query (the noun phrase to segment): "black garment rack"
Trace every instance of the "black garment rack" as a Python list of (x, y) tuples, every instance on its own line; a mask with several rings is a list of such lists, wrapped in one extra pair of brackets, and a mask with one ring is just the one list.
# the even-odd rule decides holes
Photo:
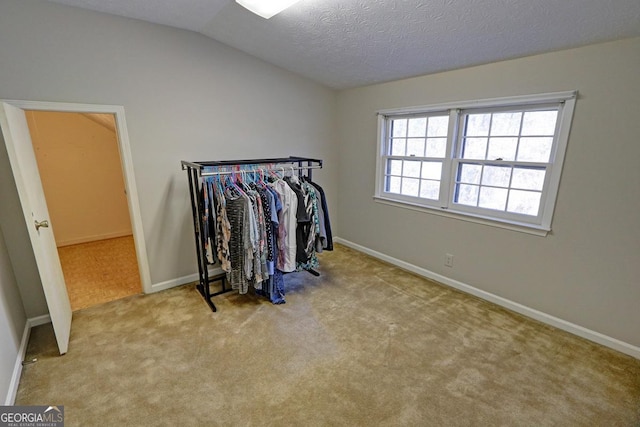
[[(181, 161), (182, 170), (187, 170), (195, 237), (199, 277), (196, 288), (214, 313), (218, 310), (212, 300), (214, 296), (228, 292), (233, 289), (227, 287), (226, 278), (224, 273), (210, 277), (206, 255), (206, 242), (207, 236), (204, 235), (204, 215), (200, 192), (203, 177), (227, 174), (239, 173), (243, 170), (231, 170), (237, 166), (255, 166), (256, 170), (267, 170), (296, 171), (301, 178), (303, 171), (307, 171), (307, 178), (312, 179), (312, 169), (322, 169), (323, 161), (318, 159), (291, 156), (281, 158), (251, 159), (214, 161), (201, 161), (195, 162)], [(210, 287), (213, 282), (221, 282), (221, 290), (212, 293)], [(207, 171), (206, 168), (225, 167), (224, 170)], [(315, 275), (320, 275), (315, 270), (308, 271)]]

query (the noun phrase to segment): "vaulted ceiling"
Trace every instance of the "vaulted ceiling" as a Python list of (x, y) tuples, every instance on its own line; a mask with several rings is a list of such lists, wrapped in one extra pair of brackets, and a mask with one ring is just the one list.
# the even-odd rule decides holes
[(636, 0), (401, 0), (302, 0), (290, 8), (268, 20), (253, 14), (231, 0), (50, 0), (55, 2), (195, 31), (271, 63), (314, 80), (332, 88), (343, 89), (503, 60), (623, 38), (640, 36), (640, 1)]

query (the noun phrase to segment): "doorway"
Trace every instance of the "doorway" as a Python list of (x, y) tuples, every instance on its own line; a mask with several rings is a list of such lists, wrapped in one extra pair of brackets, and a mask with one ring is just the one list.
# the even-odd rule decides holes
[(25, 110), (26, 116), (35, 155), (54, 233), (57, 248), (72, 311), (78, 310), (140, 293), (142, 289), (137, 260), (119, 150), (119, 144), (114, 114)]
[(72, 313), (56, 246), (48, 221), (49, 215), (41, 182), (26, 117), (25, 110), (97, 113), (106, 113), (115, 115), (120, 157), (122, 163), (130, 217), (138, 264), (138, 268), (144, 293), (152, 292), (150, 273), (146, 251), (142, 221), (124, 110), (123, 106), (13, 100), (0, 100), (0, 126), (20, 203), (16, 207), (22, 214), (35, 260), (33, 267), (37, 269), (50, 318), (53, 326), (60, 354), (65, 354), (68, 349), (71, 327)]

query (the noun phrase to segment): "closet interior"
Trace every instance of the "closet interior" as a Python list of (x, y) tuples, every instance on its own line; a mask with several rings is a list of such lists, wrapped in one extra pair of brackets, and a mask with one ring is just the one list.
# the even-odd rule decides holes
[[(244, 295), (252, 287), (257, 294), (265, 297), (275, 304), (285, 303), (284, 274), (305, 271), (317, 276), (318, 260), (316, 254), (325, 250), (332, 250), (333, 246), (327, 201), (322, 187), (312, 180), (314, 170), (323, 168), (323, 160), (304, 157), (277, 158), (190, 162), (182, 161), (182, 169), (187, 171), (199, 276), (196, 287), (213, 312), (217, 311), (212, 297), (234, 290)], [(212, 291), (211, 285), (218, 283), (217, 290)]]

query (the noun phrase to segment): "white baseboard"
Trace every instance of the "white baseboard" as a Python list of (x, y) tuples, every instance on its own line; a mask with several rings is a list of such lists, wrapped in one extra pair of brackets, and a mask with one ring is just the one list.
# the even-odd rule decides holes
[(22, 364), (25, 358), (31, 331), (33, 327), (52, 322), (51, 321), (49, 314), (27, 319), (24, 329), (23, 334), (16, 359), (12, 376), (4, 405), (7, 406), (14, 406), (23, 366)]
[(97, 235), (82, 237), (83, 238), (70, 239), (57, 242), (57, 247), (61, 247), (79, 244), (108, 239), (123, 237), (132, 235), (132, 231), (130, 230), (108, 233)]
[[(196, 273), (189, 275), (154, 284), (152, 285), (152, 289), (151, 293), (162, 291), (168, 289), (185, 284), (197, 281), (199, 280), (199, 275)], [(209, 277), (223, 273), (223, 271), (219, 268), (218, 268), (208, 270)]]
[(51, 318), (49, 314), (45, 314), (47, 315), (43, 315), (31, 318), (28, 319), (27, 322), (30, 327), (30, 328), (41, 325), (49, 323), (51, 323)]
[(423, 268), (392, 257), (344, 239), (337, 237), (333, 241), (341, 244), (379, 259), (416, 274), (475, 296), (536, 320), (597, 343), (629, 355), (640, 360), (640, 347), (635, 346), (592, 330), (583, 327), (502, 297), (482, 290)]
[(18, 351), (11, 380), (4, 405), (6, 406), (10, 406), (14, 405), (17, 392), (22, 371), (22, 363), (25, 356), (30, 334), (31, 327), (27, 319), (23, 333), (22, 339)]

